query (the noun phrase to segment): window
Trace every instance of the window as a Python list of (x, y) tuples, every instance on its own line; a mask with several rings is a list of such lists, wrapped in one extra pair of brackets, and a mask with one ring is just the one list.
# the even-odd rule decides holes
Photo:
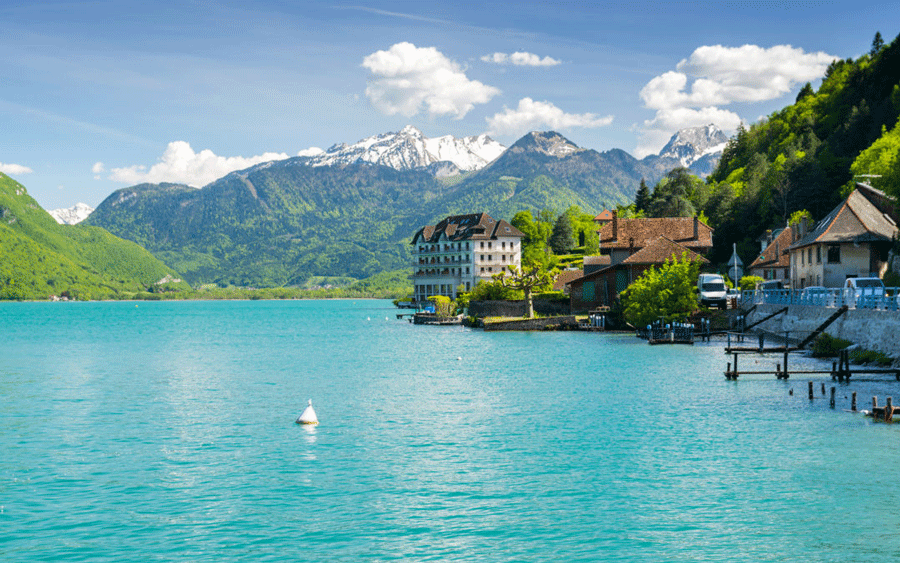
[(817, 246), (816, 249), (816, 262), (817, 264), (821, 264), (822, 260), (821, 246)]
[(807, 260), (810, 265), (812, 265), (813, 262), (812, 257), (812, 247), (809, 247), (807, 251)]
[(504, 251), (506, 248), (506, 243), (505, 241), (501, 243), (502, 245), (501, 247)]
[(841, 259), (840, 254), (840, 245), (829, 245), (828, 249), (827, 258), (827, 262), (832, 264), (836, 264), (840, 263)]
[(484, 249), (485, 245), (484, 247), (484, 243), (482, 240), (480, 243), (480, 248), (483, 249)]
[(489, 241), (488, 244), (488, 249), (490, 250), (492, 247), (492, 242)]
[(582, 300), (586, 302), (590, 302), (594, 301), (596, 297), (595, 290), (595, 282), (592, 280), (584, 282), (582, 289)]
[(489, 254), (487, 257), (488, 261), (492, 261), (492, 255)]
[(801, 250), (800, 252), (801, 266), (804, 266), (805, 264), (805, 253)]

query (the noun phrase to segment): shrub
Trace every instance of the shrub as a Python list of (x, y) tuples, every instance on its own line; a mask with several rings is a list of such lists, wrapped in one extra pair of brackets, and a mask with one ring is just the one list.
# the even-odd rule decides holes
[(846, 340), (834, 337), (827, 333), (823, 333), (813, 341), (812, 352), (813, 357), (836, 357), (840, 351), (850, 346), (851, 342)]
[(744, 276), (739, 280), (739, 284), (741, 291), (751, 291), (756, 289), (758, 285), (764, 282), (764, 279), (758, 276)]
[(876, 363), (881, 366), (888, 366), (892, 364), (892, 359), (883, 353), (872, 350), (864, 349), (857, 349), (850, 351), (849, 356), (850, 360), (855, 363), (862, 364)]

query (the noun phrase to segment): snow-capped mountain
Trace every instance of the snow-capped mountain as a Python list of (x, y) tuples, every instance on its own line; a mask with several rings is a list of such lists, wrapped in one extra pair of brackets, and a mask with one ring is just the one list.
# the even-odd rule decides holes
[[(313, 166), (344, 165), (362, 161), (388, 166), (400, 170), (427, 169), (437, 176), (453, 175), (461, 171), (471, 171), (481, 169), (505, 151), (506, 147), (484, 134), (470, 137), (458, 138), (448, 135), (428, 139), (416, 128), (408, 125), (399, 132), (376, 135), (349, 145), (343, 143), (337, 144), (325, 151), (308, 157), (307, 164)], [(451, 162), (454, 166), (443, 165)]]
[(77, 203), (76, 205), (70, 208), (50, 210), (49, 213), (59, 224), (66, 224), (73, 225), (79, 223), (89, 216), (95, 209), (83, 203)]
[[(716, 163), (724, 148), (729, 138), (713, 123), (705, 126), (695, 127), (679, 130), (662, 149), (659, 156), (674, 158), (680, 162), (682, 166), (689, 167), (702, 159), (709, 161), (714, 159)], [(714, 161), (712, 167), (716, 166)]]

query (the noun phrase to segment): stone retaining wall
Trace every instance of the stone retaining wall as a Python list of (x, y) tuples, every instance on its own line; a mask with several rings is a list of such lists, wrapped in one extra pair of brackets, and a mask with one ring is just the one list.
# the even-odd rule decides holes
[(484, 331), (502, 331), (506, 330), (515, 331), (522, 331), (545, 330), (546, 327), (560, 325), (574, 329), (578, 327), (577, 319), (573, 316), (563, 316), (559, 317), (554, 317), (533, 319), (515, 320), (486, 323), (484, 326)]
[[(894, 358), (900, 358), (900, 312), (862, 309), (850, 309), (835, 321), (825, 330), (829, 335), (847, 340), (864, 348), (878, 351)], [(833, 308), (791, 305), (788, 311), (755, 327), (772, 333), (782, 334), (786, 331), (791, 332), (790, 338), (804, 338), (837, 311)], [(785, 305), (760, 304), (748, 317), (748, 325), (781, 309)]]

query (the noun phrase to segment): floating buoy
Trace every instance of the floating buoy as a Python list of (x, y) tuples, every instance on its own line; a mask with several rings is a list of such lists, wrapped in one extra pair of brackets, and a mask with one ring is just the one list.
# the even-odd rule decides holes
[(296, 421), (297, 424), (309, 424), (314, 425), (318, 424), (318, 420), (315, 412), (313, 408), (311, 403), (311, 399), (309, 399), (307, 407)]
[(462, 360), (462, 357), (457, 357), (457, 360), (460, 361)]

